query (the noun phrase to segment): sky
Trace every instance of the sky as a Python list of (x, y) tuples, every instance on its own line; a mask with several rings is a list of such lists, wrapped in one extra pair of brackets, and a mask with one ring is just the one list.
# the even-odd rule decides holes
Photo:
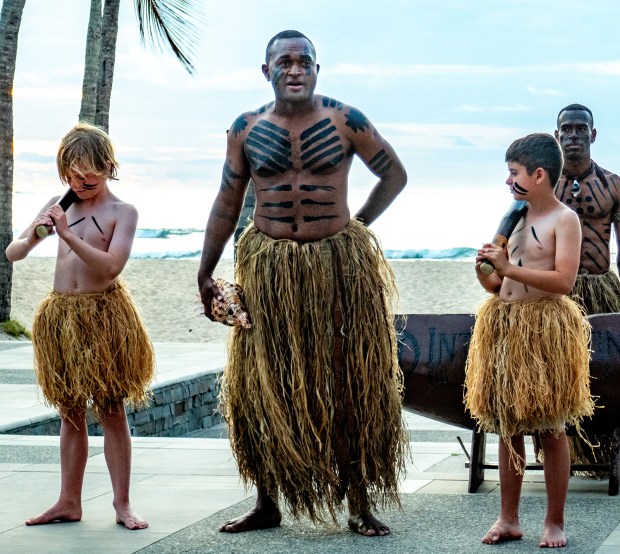
[[(386, 249), (476, 247), (492, 238), (501, 216), (513, 201), (504, 182), (507, 175), (504, 154), (512, 140), (532, 132), (554, 132), (558, 110), (574, 101), (591, 107), (598, 134), (591, 156), (603, 167), (620, 173), (620, 112), (615, 100), (620, 89), (620, 13), (614, 0), (500, 0), (386, 0), (382, 2), (267, 0), (204, 1), (204, 24), (194, 60), (195, 76), (189, 75), (171, 55), (141, 47), (133, 1), (122, 0), (109, 131), (121, 164), (120, 181), (110, 186), (117, 195), (138, 207), (141, 228), (203, 228), (220, 183), (227, 129), (238, 115), (273, 100), (273, 90), (261, 73), (266, 43), (283, 29), (298, 29), (314, 42), (320, 67), (316, 92), (333, 97), (362, 111), (393, 146), (406, 167), (409, 179), (406, 189), (372, 226)], [(15, 168), (14, 189), (14, 229), (24, 228), (48, 198), (63, 191), (54, 163), (59, 140), (76, 122), (79, 112), (89, 0), (26, 0), (20, 31), (14, 89)], [(353, 213), (361, 205), (377, 180), (357, 160), (350, 175), (350, 205)]]

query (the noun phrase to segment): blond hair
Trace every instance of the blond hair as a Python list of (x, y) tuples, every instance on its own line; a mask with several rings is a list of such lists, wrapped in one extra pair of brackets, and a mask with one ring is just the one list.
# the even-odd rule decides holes
[(57, 156), (57, 166), (59, 177), (63, 182), (68, 183), (71, 175), (76, 174), (93, 173), (99, 176), (104, 176), (110, 179), (116, 179), (117, 172), (119, 165), (115, 158), (113, 146), (108, 135), (103, 129), (87, 123), (80, 122), (65, 135), (61, 141)]

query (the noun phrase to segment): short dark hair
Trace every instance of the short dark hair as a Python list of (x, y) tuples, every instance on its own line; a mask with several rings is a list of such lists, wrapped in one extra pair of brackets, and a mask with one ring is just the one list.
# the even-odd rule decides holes
[(557, 141), (552, 135), (545, 133), (534, 133), (516, 140), (510, 145), (506, 152), (505, 161), (517, 163), (522, 165), (526, 168), (528, 175), (532, 175), (535, 170), (540, 167), (548, 173), (551, 185), (555, 186), (560, 176), (563, 165), (563, 157), (561, 149)]
[(302, 33), (298, 31), (294, 30), (286, 30), (280, 32), (270, 39), (267, 45), (266, 50), (265, 57), (265, 61), (268, 65), (271, 53), (271, 49), (273, 45), (277, 40), (282, 39), (295, 38), (299, 38), (307, 40), (310, 45), (313, 54), (316, 59), (316, 51), (312, 41)]
[(583, 111), (587, 112), (590, 116), (592, 122), (592, 126), (594, 126), (593, 115), (589, 108), (581, 104), (574, 103), (569, 105), (565, 107), (560, 110), (557, 116), (556, 123), (556, 128), (559, 129), (559, 120), (562, 113), (566, 111)]

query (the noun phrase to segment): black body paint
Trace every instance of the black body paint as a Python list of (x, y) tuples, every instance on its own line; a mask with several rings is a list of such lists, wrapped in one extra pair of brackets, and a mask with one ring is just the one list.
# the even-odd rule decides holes
[(222, 179), (221, 188), (223, 190), (231, 190), (234, 186), (233, 180), (241, 179), (241, 175), (237, 174), (233, 171), (228, 163), (224, 164)]
[(301, 143), (301, 153), (302, 169), (309, 169), (312, 174), (319, 174), (324, 172), (329, 169), (334, 167), (344, 159), (344, 150), (339, 137), (336, 133), (336, 126), (332, 124), (331, 119), (325, 118), (301, 133), (300, 137)]
[(96, 220), (94, 216), (91, 216), (92, 219), (95, 225), (102, 235), (103, 234), (105, 233), (103, 231)]
[(514, 190), (518, 193), (523, 195), (527, 195), (529, 191), (526, 189), (522, 187), (517, 183), (515, 182), (513, 185)]
[(233, 123), (231, 130), (235, 136), (236, 136), (243, 131), (244, 131), (248, 124), (247, 117), (246, 119), (245, 115), (240, 115)]
[(246, 149), (250, 162), (255, 169), (257, 174), (262, 177), (271, 177), (278, 173), (283, 173), (292, 167), (291, 154), (291, 144), (288, 139), (289, 135), (288, 131), (264, 120), (261, 120), (251, 129), (246, 140)]
[(354, 108), (351, 108), (349, 112), (345, 114), (346, 122), (346, 126), (350, 127), (354, 132), (359, 132), (357, 131), (365, 132), (365, 129), (370, 128), (369, 122), (365, 116), (360, 112)]
[(325, 107), (329, 107), (334, 108), (337, 110), (342, 110), (343, 108), (343, 103), (332, 98), (326, 97), (324, 96), (322, 100), (322, 105)]
[(389, 170), (392, 165), (393, 161), (382, 148), (369, 162), (369, 165), (373, 171), (380, 175)]

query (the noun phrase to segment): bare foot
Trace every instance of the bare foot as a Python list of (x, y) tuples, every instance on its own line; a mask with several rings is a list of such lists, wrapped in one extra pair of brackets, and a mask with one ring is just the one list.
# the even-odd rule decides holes
[(278, 527), (281, 522), (281, 514), (278, 508), (273, 506), (261, 508), (257, 506), (245, 514), (239, 517), (224, 523), (219, 529), (222, 532), (235, 533), (263, 529)]
[(365, 536), (384, 536), (390, 534), (390, 528), (377, 519), (370, 513), (367, 513), (354, 515), (350, 514), (348, 521), (348, 525), (351, 530)]
[(116, 510), (116, 520), (117, 524), (123, 525), (130, 530), (138, 530), (145, 529), (150, 525), (144, 520), (129, 506), (117, 509)]
[(567, 544), (567, 540), (564, 531), (560, 526), (553, 524), (546, 524), (544, 530), (543, 535), (539, 543), (539, 547), (546, 548), (565, 547)]
[(518, 524), (513, 524), (498, 520), (489, 530), (486, 535), (482, 539), (482, 543), (487, 544), (497, 544), (504, 541), (521, 540), (523, 533)]
[(82, 514), (82, 509), (80, 504), (62, 503), (59, 501), (49, 509), (41, 514), (24, 522), (28, 526), (40, 525), (44, 524), (66, 522), (76, 522), (81, 520)]

